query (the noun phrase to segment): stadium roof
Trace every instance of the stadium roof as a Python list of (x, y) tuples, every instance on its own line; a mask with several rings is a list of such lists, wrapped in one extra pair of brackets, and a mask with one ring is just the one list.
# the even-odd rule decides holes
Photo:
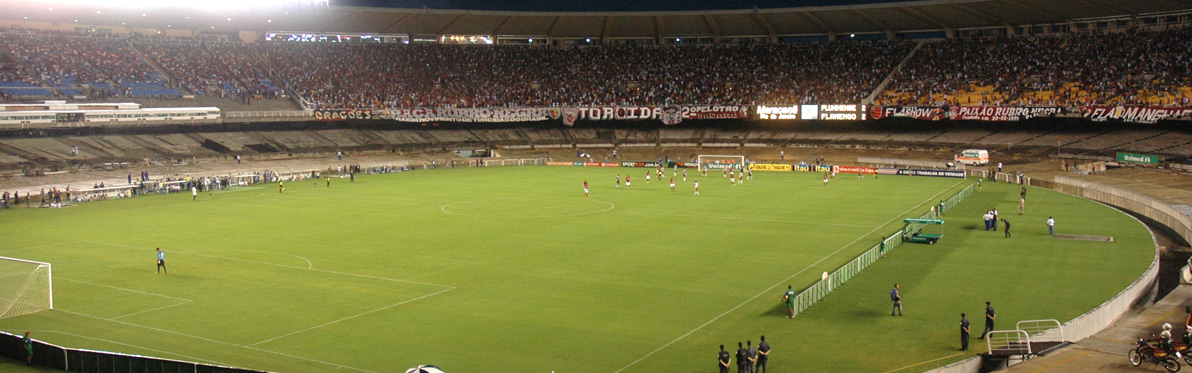
[(403, 34), (414, 36), (465, 35), (516, 36), (562, 38), (649, 38), (659, 40), (680, 37), (768, 37), (917, 32), (1069, 23), (1075, 20), (1184, 11), (1192, 9), (1192, 0), (928, 0), (924, 1), (765, 9), (625, 12), (542, 12), (387, 8), (340, 6), (303, 6), (262, 10), (202, 10), (175, 8), (132, 9), (115, 7), (107, 9), (86, 5), (62, 5), (51, 8), (40, 2), (4, 2), (1, 19), (34, 22), (120, 26), (132, 28), (228, 32), (237, 31), (290, 31), (334, 33)]

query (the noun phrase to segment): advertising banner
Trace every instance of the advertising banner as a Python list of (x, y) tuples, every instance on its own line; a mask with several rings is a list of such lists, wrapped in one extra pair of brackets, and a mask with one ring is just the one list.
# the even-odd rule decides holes
[(328, 110), (318, 110), (314, 111), (314, 116), (316, 121), (339, 121), (360, 119), (364, 120), (375, 119), (371, 110), (358, 110), (354, 109), (336, 110), (330, 109)]
[(837, 168), (838, 172), (843, 173), (847, 173), (860, 174), (862, 173), (867, 174), (872, 174), (876, 173), (876, 169), (869, 167), (845, 166), (838, 166)]
[(546, 165), (551, 166), (574, 166), (574, 162), (551, 161), (546, 161)]
[(1084, 106), (1080, 108), (1082, 117), (1095, 121), (1118, 120), (1136, 123), (1155, 123), (1162, 120), (1172, 119), (1177, 120), (1183, 120), (1192, 119), (1192, 107), (1175, 107), (1171, 108), (1159, 107), (1121, 106)]
[(764, 171), (792, 171), (792, 165), (786, 164), (763, 164), (755, 163), (749, 165), (749, 170)]
[(801, 172), (831, 172), (833, 166), (827, 165), (814, 165), (801, 164), (797, 165), (792, 165), (792, 171)]
[(875, 106), (871, 108), (871, 118), (875, 119), (898, 118), (898, 117), (932, 121), (946, 120), (948, 112), (947, 108), (941, 107), (909, 106)]
[(1138, 164), (1156, 165), (1160, 162), (1161, 158), (1155, 155), (1150, 155), (1127, 153), (1119, 152), (1115, 154), (1118, 162)]
[(611, 162), (577, 162), (581, 165), (585, 167), (620, 167), (622, 164)]
[(1041, 116), (1052, 116), (1066, 113), (1066, 108), (1058, 107), (1013, 107), (991, 106), (953, 106), (949, 108), (949, 118), (953, 120), (1003, 121), (1019, 121)]
[(918, 176), (945, 177), (964, 178), (965, 175), (964, 171), (954, 170), (930, 170), (908, 169), (898, 169), (898, 175)]
[(672, 161), (668, 161), (667, 168), (672, 168), (676, 167), (681, 168), (698, 168), (698, 163), (680, 162)]
[(793, 105), (791, 106), (759, 106), (756, 108), (756, 112), (758, 119), (769, 120), (784, 120), (799, 119), (799, 105)]
[[(628, 167), (651, 168), (657, 168), (661, 164), (658, 162), (640, 162), (628, 161), (624, 161), (615, 166), (603, 166), (606, 167)], [(611, 162), (607, 164), (617, 164)]]
[(896, 175), (899, 173), (899, 169), (895, 168), (880, 168), (876, 170), (878, 174), (889, 175)]

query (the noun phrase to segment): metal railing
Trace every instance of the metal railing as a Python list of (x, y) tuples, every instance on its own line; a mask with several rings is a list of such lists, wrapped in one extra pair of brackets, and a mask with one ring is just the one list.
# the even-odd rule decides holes
[(1041, 320), (1027, 320), (1016, 322), (1016, 330), (1025, 331), (1036, 340), (1044, 340), (1065, 341), (1062, 324), (1057, 319), (1043, 319)]
[[(903, 241), (902, 229), (886, 237), (879, 243), (829, 274), (827, 278), (819, 281), (805, 289), (795, 296), (794, 305), (794, 315), (796, 316), (803, 312), (822, 299), (828, 294), (877, 261), (884, 257), (886, 252), (900, 246)], [(974, 186), (969, 185), (945, 201), (942, 210), (947, 211), (958, 204), (972, 194)], [(921, 218), (934, 219), (937, 214), (934, 208)]]
[(226, 111), (223, 113), (225, 119), (234, 118), (295, 118), (310, 117), (314, 115), (309, 111), (300, 110), (279, 110), (275, 111)]
[(988, 353), (996, 353), (1014, 355), (1032, 355), (1029, 332), (1019, 330), (1004, 330), (996, 331), (989, 332), (986, 336), (986, 340)]

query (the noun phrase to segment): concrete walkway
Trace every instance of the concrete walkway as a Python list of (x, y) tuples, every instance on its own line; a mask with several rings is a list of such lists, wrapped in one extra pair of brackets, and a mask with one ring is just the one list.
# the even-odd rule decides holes
[[(1136, 338), (1159, 333), (1164, 322), (1172, 324), (1176, 332), (1182, 331), (1188, 316), (1184, 306), (1192, 306), (1192, 285), (1180, 285), (1163, 299), (1147, 308), (1136, 312), (1129, 312), (1112, 325), (1099, 333), (1075, 344), (1044, 356), (1034, 358), (1013, 366), (1006, 370), (1013, 372), (1096, 372), (1155, 371), (1156, 365), (1148, 363), (1135, 367), (1128, 362), (1127, 354)], [(1159, 366), (1157, 371), (1164, 371)]]

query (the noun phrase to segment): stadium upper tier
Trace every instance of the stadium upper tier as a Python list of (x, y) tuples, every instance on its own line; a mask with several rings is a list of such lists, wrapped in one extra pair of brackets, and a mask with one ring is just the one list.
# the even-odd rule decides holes
[(1116, 33), (1084, 33), (918, 42), (910, 41), (849, 41), (697, 46), (612, 46), (566, 47), (488, 45), (476, 46), (262, 42), (250, 45), (226, 40), (115, 37), (90, 33), (5, 30), (0, 34), (0, 91), (6, 100), (72, 96), (222, 96), (276, 97), (291, 91), (310, 108), (493, 107), (530, 106), (631, 105), (652, 106), (708, 104), (735, 105), (785, 105), (805, 103), (863, 103), (872, 95), (880, 105), (1029, 105), (1062, 106), (1118, 104), (1184, 106), (1192, 105), (1192, 61), (1184, 51), (1192, 32), (1188, 27), (1157, 31), (1132, 31)]

